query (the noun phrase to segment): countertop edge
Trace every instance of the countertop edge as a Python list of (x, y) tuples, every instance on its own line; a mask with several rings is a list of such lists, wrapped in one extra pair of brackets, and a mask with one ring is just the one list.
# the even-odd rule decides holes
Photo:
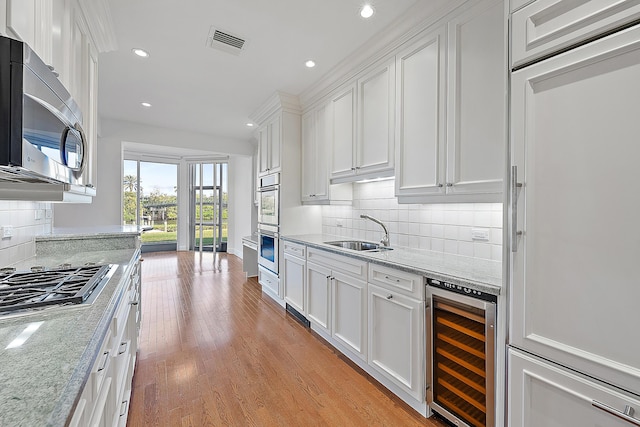
[(371, 257), (364, 253), (360, 253), (336, 247), (307, 240), (299, 236), (290, 236), (282, 235), (279, 237), (283, 240), (301, 244), (339, 255), (347, 256), (351, 258), (357, 259), (392, 268), (411, 273), (427, 276), (431, 278), (469, 287), (478, 290), (494, 295), (500, 295), (501, 287), (471, 279), (443, 273), (427, 269), (423, 269), (406, 265), (400, 264)]
[(76, 407), (84, 387), (91, 373), (91, 370), (96, 360), (103, 341), (109, 330), (111, 322), (117, 307), (125, 293), (125, 285), (128, 273), (131, 267), (131, 261), (140, 255), (140, 250), (136, 249), (131, 257), (129, 263), (123, 270), (117, 279), (118, 283), (116, 290), (112, 296), (94, 332), (81, 357), (79, 362), (50, 415), (46, 423), (47, 426), (57, 426), (66, 425), (71, 418)]

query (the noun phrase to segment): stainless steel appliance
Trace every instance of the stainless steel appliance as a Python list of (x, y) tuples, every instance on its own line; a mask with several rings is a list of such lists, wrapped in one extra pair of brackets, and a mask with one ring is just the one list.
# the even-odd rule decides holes
[(279, 273), (279, 238), (278, 227), (265, 224), (258, 224), (258, 264), (263, 267), (278, 275)]
[(110, 264), (108, 265), (91, 265), (76, 267), (65, 265), (59, 268), (49, 269), (42, 267), (33, 267), (31, 271), (17, 271), (11, 268), (0, 269), (0, 316), (24, 314), (54, 306), (73, 305), (93, 302), (116, 270), (118, 266)]
[(85, 138), (82, 126), (82, 114), (79, 107), (51, 69), (25, 44), (19, 41), (5, 37), (0, 37), (0, 180), (15, 182), (66, 184), (70, 192), (76, 190), (82, 194), (87, 194), (83, 177), (83, 171), (85, 166), (86, 148)]
[(427, 331), (427, 404), (433, 410), (458, 426), (491, 427), (495, 425), (495, 326), (497, 297), (492, 295), (462, 286), (429, 278), (427, 282), (428, 309), (426, 313)]
[(275, 226), (279, 226), (279, 193), (280, 189), (279, 182), (279, 174), (278, 173), (261, 177), (258, 192), (258, 223)]

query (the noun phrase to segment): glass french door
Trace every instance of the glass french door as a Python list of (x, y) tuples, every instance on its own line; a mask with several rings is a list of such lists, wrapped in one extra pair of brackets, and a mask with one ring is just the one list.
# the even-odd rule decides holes
[(178, 215), (177, 209), (178, 179), (178, 165), (170, 163), (149, 162), (137, 160), (124, 160), (122, 201), (123, 211), (123, 224), (141, 226), (145, 231), (141, 236), (142, 248), (144, 252), (164, 250), (176, 250)]
[(193, 163), (189, 165), (190, 189), (190, 250), (225, 252), (227, 248), (228, 214), (227, 198), (228, 194), (227, 185), (227, 162), (210, 162), (206, 163)]

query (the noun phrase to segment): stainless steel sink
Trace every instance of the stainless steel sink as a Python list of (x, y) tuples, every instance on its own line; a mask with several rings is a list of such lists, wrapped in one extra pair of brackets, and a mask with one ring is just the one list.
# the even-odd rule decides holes
[(342, 240), (344, 241), (339, 241), (323, 242), (326, 244), (347, 249), (358, 251), (365, 251), (372, 252), (384, 250), (392, 250), (392, 248), (388, 247), (375, 243), (362, 241), (348, 240)]

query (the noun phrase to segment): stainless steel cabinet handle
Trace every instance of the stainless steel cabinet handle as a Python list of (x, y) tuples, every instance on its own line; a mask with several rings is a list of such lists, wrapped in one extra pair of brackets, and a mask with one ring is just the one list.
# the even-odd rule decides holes
[(437, 183), (436, 186), (440, 188), (444, 187), (443, 186), (443, 184), (441, 183)]
[(101, 365), (97, 370), (97, 372), (99, 372), (105, 369), (108, 359), (109, 353), (108, 351), (103, 353), (103, 357), (104, 357), (103, 361)]
[(119, 351), (118, 353), (119, 355), (125, 353), (127, 350), (128, 346), (128, 342), (122, 342), (119, 347), (121, 350), (124, 345), (124, 349)]
[(127, 414), (128, 408), (128, 400), (124, 400), (126, 401), (122, 401), (121, 406), (121, 411), (119, 415), (121, 417)]
[(618, 410), (610, 406), (595, 400), (593, 400), (591, 405), (608, 413), (632, 424), (636, 426), (640, 426), (640, 419), (634, 418), (633, 415), (635, 411), (634, 408), (629, 405), (625, 406), (624, 412)]
[(452, 183), (446, 183), (446, 186), (449, 187), (453, 187), (454, 184)]
[(517, 166), (513, 164), (512, 168), (511, 179), (511, 192), (512, 214), (511, 222), (512, 227), (511, 234), (511, 252), (517, 252), (518, 236), (522, 235), (522, 231), (517, 231), (517, 207), (518, 189), (522, 187), (523, 184), (517, 182)]
[(389, 300), (393, 298), (393, 295), (390, 294), (385, 298)]

